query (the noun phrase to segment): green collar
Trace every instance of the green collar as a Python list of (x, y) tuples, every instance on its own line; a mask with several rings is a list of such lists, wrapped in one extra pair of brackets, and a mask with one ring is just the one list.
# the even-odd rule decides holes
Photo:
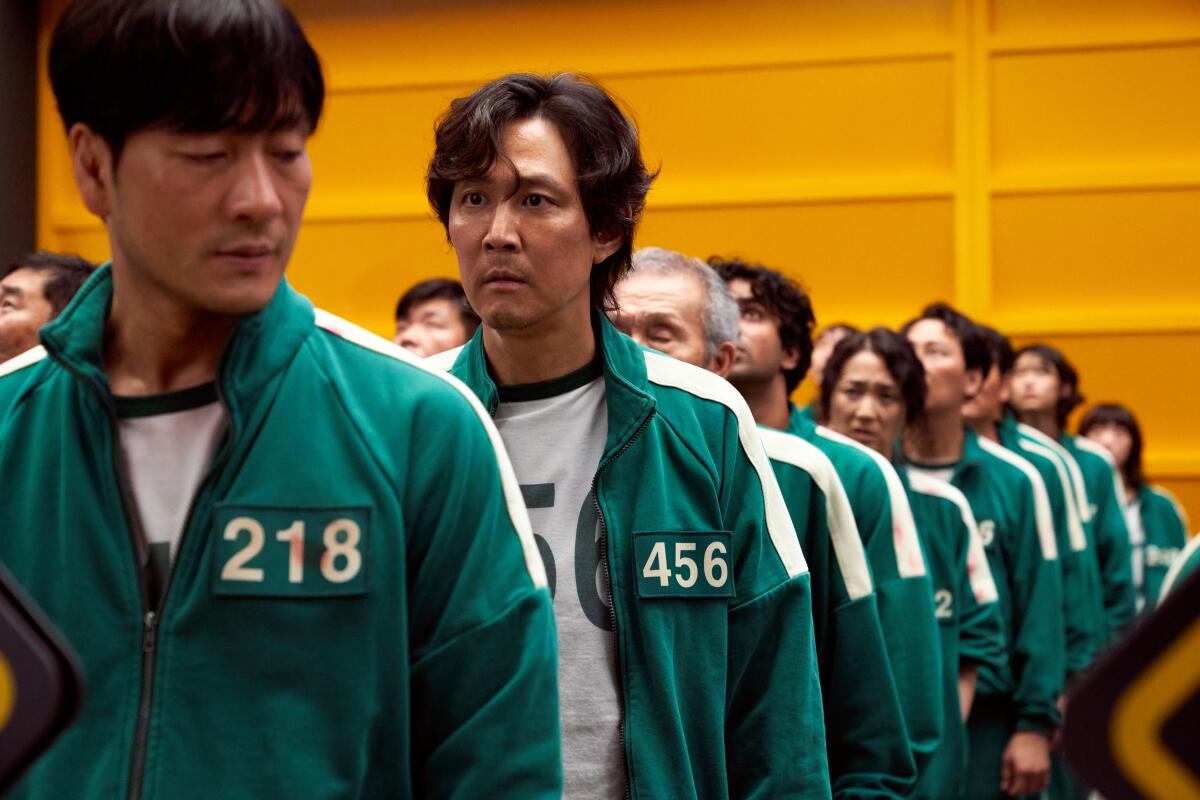
[[(250, 406), (261, 397), (262, 391), (289, 363), (301, 345), (314, 330), (314, 313), (311, 303), (282, 280), (272, 298), (264, 308), (239, 320), (221, 358), (215, 387), (232, 415)], [(91, 276), (60, 315), (41, 329), (39, 336), (49, 356), (100, 394), (108, 405), (112, 406), (111, 391), (102, 358), (105, 323), (111, 306), (113, 290), (111, 263), (106, 263)]]
[[(602, 313), (593, 310), (592, 320), (605, 380), (608, 415), (608, 437), (605, 450), (606, 458), (627, 442), (653, 411), (656, 405), (647, 376), (643, 349), (628, 337), (620, 333)], [(499, 403), (499, 391), (488, 370), (483, 339), (483, 326), (480, 326), (470, 341), (462, 348), (450, 370), (453, 375), (462, 381), (478, 396), (490, 413), (494, 414)]]

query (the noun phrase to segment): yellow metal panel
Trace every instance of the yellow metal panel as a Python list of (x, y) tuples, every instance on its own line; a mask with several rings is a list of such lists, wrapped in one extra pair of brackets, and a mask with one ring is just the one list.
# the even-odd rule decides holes
[(1073, 309), (1099, 319), (1108, 314), (1124, 315), (1174, 312), (1184, 317), (1200, 309), (1200, 241), (1195, 234), (1200, 225), (1200, 189), (1159, 192), (1118, 192), (1000, 198), (994, 203), (994, 309), (998, 312), (1039, 312), (1056, 314)]
[(1105, 33), (1110, 36), (1131, 39), (1151, 34), (1174, 33), (1189, 31), (1200, 32), (1200, 6), (1193, 0), (995, 0), (991, 17), (993, 30), (997, 35), (1030, 40), (1058, 36), (1078, 36), (1082, 33)]
[(993, 65), (995, 167), (998, 172), (1033, 171), (1047, 167), (1057, 170), (1087, 166), (1131, 165), (1142, 166), (1200, 164), (1200, 45), (1089, 52), (995, 57)]

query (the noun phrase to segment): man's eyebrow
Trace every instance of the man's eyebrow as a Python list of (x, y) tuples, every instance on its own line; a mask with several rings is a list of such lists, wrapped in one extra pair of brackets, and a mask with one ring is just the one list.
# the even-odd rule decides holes
[(5, 296), (10, 296), (18, 300), (22, 298), (24, 293), (20, 288), (9, 285), (0, 284), (0, 295)]
[(565, 187), (562, 183), (550, 175), (539, 173), (523, 174), (519, 175), (519, 186), (523, 188), (546, 188), (559, 191), (564, 191)]

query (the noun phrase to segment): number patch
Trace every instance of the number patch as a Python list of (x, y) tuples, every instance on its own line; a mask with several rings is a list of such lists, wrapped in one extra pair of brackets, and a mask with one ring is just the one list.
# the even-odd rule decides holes
[(939, 619), (948, 619), (953, 618), (953, 596), (950, 590), (942, 589), (935, 592), (934, 598), (935, 602), (935, 617)]
[(634, 552), (638, 592), (639, 597), (671, 597), (694, 598), (735, 596), (731, 568), (731, 535), (727, 532), (643, 532), (634, 534)]
[(212, 586), (214, 594), (289, 597), (341, 596), (366, 593), (367, 587), (367, 554), (369, 511), (365, 508), (299, 509), (221, 506), (217, 513)]

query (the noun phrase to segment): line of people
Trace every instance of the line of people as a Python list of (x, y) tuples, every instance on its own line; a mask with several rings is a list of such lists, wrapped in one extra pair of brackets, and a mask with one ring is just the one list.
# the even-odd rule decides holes
[[(1047, 782), (1065, 683), (1129, 622), (1135, 605), (1121, 494), (1110, 463), (1013, 400), (1027, 427), (989, 406), (967, 411), (1004, 355), (975, 324), (945, 305), (929, 306), (899, 334), (880, 329), (847, 335), (824, 361), (818, 412), (807, 415), (787, 400), (813, 360), (811, 300), (775, 271), (732, 259), (704, 263), (660, 248), (633, 252), (636, 229), (652, 182), (634, 124), (600, 85), (575, 75), (505, 75), (454, 101), (437, 123), (425, 190), (459, 260), (462, 296), (443, 282), (399, 303), (400, 341), (433, 351), (478, 324), (466, 343), (424, 359), (317, 308), (283, 280), (313, 176), (305, 145), (321, 116), (325, 90), (319, 61), (294, 16), (274, 0), (218, 4), (202, 0), (74, 0), (51, 37), (50, 73), (83, 202), (106, 226), (112, 256), (38, 332), (39, 344), (0, 364), (0, 559), (75, 648), (88, 686), (77, 720), (13, 789), (12, 798), (510, 797), (514, 798), (989, 797), (1038, 793)], [(1018, 352), (1009, 386), (1019, 386), (1028, 352)]]

